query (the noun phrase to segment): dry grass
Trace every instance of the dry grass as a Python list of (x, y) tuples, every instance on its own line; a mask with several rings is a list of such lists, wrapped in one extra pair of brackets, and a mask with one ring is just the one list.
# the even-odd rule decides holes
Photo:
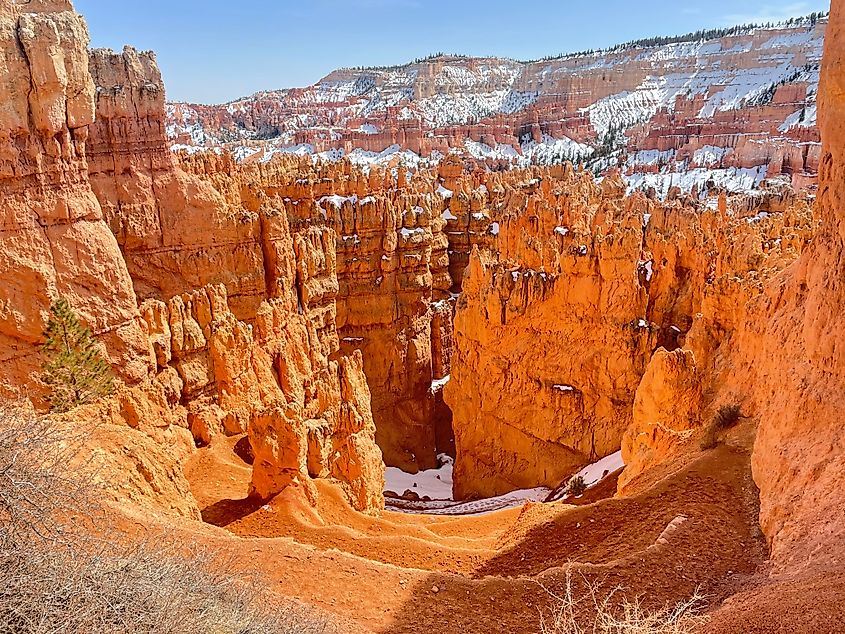
[(68, 437), (48, 419), (39, 419), (22, 410), (0, 410), (0, 633), (65, 634), (97, 633), (321, 634), (332, 630), (324, 622), (289, 605), (275, 604), (257, 583), (253, 583), (247, 572), (216, 552), (188, 548), (162, 537), (139, 544), (117, 537), (103, 522), (87, 482), (86, 469), (75, 456), (77, 441)]
[(646, 609), (638, 598), (633, 600), (624, 597), (619, 589), (604, 593), (603, 599), (597, 587), (584, 582), (585, 589), (581, 598), (577, 598), (573, 585), (571, 573), (568, 572), (563, 596), (550, 593), (556, 606), (549, 612), (540, 616), (540, 634), (690, 634), (708, 619), (700, 613), (704, 601), (698, 595), (676, 605), (654, 610)]

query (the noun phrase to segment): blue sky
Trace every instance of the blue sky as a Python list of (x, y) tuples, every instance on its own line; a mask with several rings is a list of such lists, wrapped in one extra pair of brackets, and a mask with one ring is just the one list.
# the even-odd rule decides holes
[(560, 53), (602, 47), (653, 35), (674, 35), (711, 27), (781, 19), (829, 9), (829, 0), (578, 0), (261, 0), (75, 0), (76, 9), (88, 19), (93, 46), (120, 49), (126, 44), (157, 51), (170, 99), (216, 104), (251, 94), (258, 90), (311, 85), (337, 67), (397, 64), (438, 51), (529, 59)]

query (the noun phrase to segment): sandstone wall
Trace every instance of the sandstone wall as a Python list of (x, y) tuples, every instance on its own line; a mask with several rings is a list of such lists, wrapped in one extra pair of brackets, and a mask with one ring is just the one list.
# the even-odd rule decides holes
[(753, 394), (760, 426), (753, 456), (753, 471), (761, 493), (761, 524), (771, 542), (773, 556), (782, 566), (833, 563), (845, 540), (845, 506), (843, 502), (841, 480), (845, 464), (845, 400), (845, 343), (845, 283), (845, 81), (845, 5), (833, 2), (819, 94), (820, 126), (824, 148), (821, 165), (818, 211), (822, 224), (808, 251), (790, 272), (770, 288), (766, 309), (771, 317), (763, 331)]
[(455, 466), (455, 490), (457, 497), (483, 496), (542, 485), (555, 486), (590, 459), (614, 452), (630, 417), (630, 404), (657, 335), (645, 321), (648, 294), (637, 277), (643, 238), (643, 209), (616, 207), (589, 178), (570, 173), (557, 180), (548, 173), (507, 190), (504, 216), (499, 217), (498, 257), (476, 246), (464, 284), (455, 321), (455, 353), (451, 380), (445, 389), (446, 402), (452, 407), (458, 456)]
[(340, 235), (337, 243), (340, 290), (338, 301), (338, 324), (344, 349), (358, 349), (364, 352), (364, 366), (373, 395), (373, 414), (376, 421), (377, 439), (389, 463), (411, 470), (435, 467), (436, 443), (431, 385), (434, 378), (435, 362), (432, 347), (433, 300), (445, 296), (451, 283), (447, 273), (447, 242), (442, 230), (441, 197), (428, 193), (420, 194), (409, 191), (393, 195), (344, 203), (336, 213), (326, 213)]
[[(279, 452), (293, 451), (302, 465), (297, 481), (310, 490), (310, 477), (338, 480), (357, 509), (373, 511), (382, 507), (383, 463), (375, 442), (369, 394), (360, 356), (340, 356), (336, 321), (338, 288), (334, 231), (327, 226), (301, 225), (292, 233), (284, 205), (272, 206), (250, 199), (232, 204), (208, 183), (177, 168), (164, 140), (164, 90), (154, 56), (127, 48), (121, 53), (88, 50), (87, 27), (68, 2), (33, 2), (25, 4), (0, 2), (0, 80), (11, 101), (0, 113), (0, 183), (2, 222), (0, 356), (7, 368), (0, 387), (5, 398), (23, 393), (37, 400), (41, 334), (51, 300), (65, 296), (102, 342), (120, 379), (116, 396), (74, 414), (83, 422), (104, 421), (105, 429), (93, 447), (123, 496), (199, 517), (179, 466), (197, 444), (207, 443), (217, 434), (249, 433), (257, 450), (252, 493), (266, 499), (286, 485), (278, 474), (289, 469)], [(272, 427), (289, 419), (298, 441), (282, 448)], [(122, 427), (125, 441), (122, 451), (116, 439)], [(135, 469), (143, 478), (120, 476)]]
[[(498, 228), (493, 244), (476, 244), (457, 309), (452, 380), (445, 389), (446, 402), (453, 408), (458, 457), (455, 466), (456, 494), (462, 497), (483, 496), (542, 485), (554, 487), (586, 463), (621, 449), (629, 466), (622, 478), (623, 491), (627, 482), (689, 440), (707, 414), (693, 405), (669, 406), (665, 398), (690, 399), (702, 368), (710, 376), (721, 361), (717, 348), (743, 321), (749, 305), (763, 294), (763, 282), (796, 259), (813, 230), (808, 207), (779, 190), (723, 201), (717, 210), (674, 192), (666, 204), (637, 195), (625, 198), (622, 182), (609, 177), (598, 187), (589, 176), (564, 169), (514, 171), (488, 183), (481, 207)], [(671, 352), (686, 344), (696, 353), (675, 365), (665, 363), (675, 357), (665, 352), (652, 356), (661, 347)]]
[(234, 312), (241, 318), (252, 319), (266, 293), (262, 251), (262, 224), (257, 213), (230, 205), (208, 184), (177, 170), (165, 140), (164, 121), (164, 89), (154, 55), (127, 48), (120, 54), (98, 49), (90, 53), (90, 67), (97, 89), (97, 119), (91, 131), (89, 158), (91, 183), (124, 255), (139, 299), (164, 299), (211, 284), (225, 283)]
[(0, 123), (0, 275), (0, 359), (5, 369), (0, 380), (0, 395), (13, 396), (26, 384), (28, 396), (40, 392), (37, 376), (42, 362), (38, 350), (51, 301), (64, 296), (104, 344), (115, 369), (127, 381), (136, 382), (145, 376), (150, 361), (129, 274), (86, 177), (86, 144), (94, 115), (95, 87), (87, 70), (88, 31), (83, 20), (73, 12), (70, 2), (33, 2), (22, 7), (8, 1), (0, 3), (0, 91), (3, 95)]
[(156, 352), (158, 380), (169, 388), (172, 402), (186, 408), (189, 427), (198, 443), (209, 443), (215, 435), (248, 432), (256, 455), (251, 493), (265, 499), (294, 483), (312, 495), (311, 477), (335, 478), (347, 491), (353, 504), (361, 510), (380, 509), (382, 503), (383, 469), (380, 451), (375, 445), (369, 393), (358, 362), (339, 356), (336, 301), (338, 292), (334, 230), (314, 223), (298, 223), (292, 231), (284, 203), (277, 198), (242, 196), (233, 179), (218, 178), (218, 190), (207, 181), (178, 168), (164, 142), (164, 91), (154, 55), (126, 48), (121, 55), (102, 50), (91, 52), (91, 71), (98, 88), (98, 121), (91, 133), (91, 177), (126, 258)]
[[(766, 321), (760, 310), (768, 299), (770, 285), (778, 284), (779, 275), (800, 256), (812, 236), (815, 224), (807, 203), (779, 190), (758, 196), (721, 199), (717, 210), (703, 215), (673, 211), (662, 216), (660, 211), (652, 218), (646, 240), (649, 250), (643, 257), (652, 260), (654, 273), (650, 288), (650, 318), (665, 326), (659, 343), (672, 351), (682, 345), (684, 357), (659, 351), (653, 356), (637, 390), (631, 426), (626, 431), (622, 446), (626, 468), (619, 480), (619, 492), (629, 493), (637, 476), (689, 447), (722, 404), (741, 404), (749, 414), (748, 387), (755, 382), (747, 373), (753, 371), (763, 340), (762, 334), (749, 332)], [(661, 226), (675, 228), (667, 233)]]
[[(347, 161), (319, 166), (299, 157), (236, 165), (230, 156), (205, 155), (176, 161), (166, 147), (164, 87), (152, 53), (87, 51), (87, 31), (68, 2), (37, 0), (24, 6), (0, 0), (0, 81), (11, 100), (0, 114), (0, 271), (8, 282), (0, 291), (0, 359), (7, 362), (0, 395), (12, 396), (37, 384), (41, 331), (50, 300), (64, 295), (94, 329), (123, 381), (118, 394), (82, 414), (110, 425), (100, 445), (118, 472), (132, 472), (120, 494), (197, 517), (178, 463), (217, 434), (249, 434), (256, 456), (251, 493), (262, 500), (292, 485), (314, 500), (313, 477), (337, 480), (357, 508), (373, 512), (382, 506), (383, 453), (388, 462), (409, 470), (434, 466), (436, 453), (456, 449), (456, 497), (490, 495), (543, 484), (554, 486), (584, 464), (620, 448), (628, 464), (620, 489), (687, 443), (720, 402), (739, 402), (761, 422), (753, 463), (762, 494), (761, 520), (779, 561), (806, 555), (841, 533), (834, 478), (841, 467), (839, 314), (843, 156), (840, 10), (835, 10), (820, 101), (825, 142), (819, 203), (822, 226), (808, 254), (785, 276), (779, 275), (804, 249), (814, 227), (807, 206), (784, 189), (722, 201), (715, 210), (674, 190), (664, 204), (641, 195), (625, 198), (623, 182), (613, 174), (600, 183), (568, 166), (489, 173), (450, 156), (436, 172), (356, 167)], [(454, 137), (508, 143), (508, 122), (499, 117), (473, 132), (455, 128)], [(811, 170), (816, 156), (780, 157), (785, 171)], [(561, 60), (560, 86), (583, 85)], [(546, 132), (536, 115), (528, 126), (536, 139)], [(771, 107), (778, 112), (796, 105), (786, 95)], [(581, 105), (572, 103), (546, 105), (558, 113)], [(778, 114), (755, 113), (755, 125)]]
[[(845, 388), (843, 348), (843, 269), (845, 184), (845, 73), (845, 7), (833, 3), (819, 94), (820, 127), (823, 141), (819, 193), (815, 208), (816, 222), (807, 221), (807, 211), (789, 204), (783, 216), (764, 219), (767, 240), (758, 253), (756, 236), (737, 232), (724, 236), (716, 280), (704, 298), (702, 312), (685, 342), (695, 356), (703, 394), (710, 395), (701, 409), (704, 423), (719, 403), (742, 404), (743, 414), (756, 420), (758, 428), (752, 459), (753, 475), (760, 489), (760, 523), (770, 543), (772, 557), (779, 571), (836, 565), (845, 539), (841, 484), (845, 439), (842, 426)], [(628, 449), (635, 468), (627, 467), (621, 484), (631, 480), (637, 471), (672, 456), (663, 436), (648, 435), (648, 425), (660, 416), (642, 409), (628, 435), (640, 438), (640, 449)], [(666, 379), (656, 358), (640, 390), (645, 393), (680, 383)], [(643, 462), (635, 457), (640, 450), (650, 454)], [(803, 250), (800, 260), (784, 269)], [(664, 416), (675, 422), (677, 412)]]
[[(184, 168), (212, 185), (230, 204), (259, 209), (262, 205), (284, 209), (294, 234), (319, 229), (334, 236), (324, 246), (327, 258), (331, 258), (336, 312), (336, 326), (343, 354), (362, 351), (367, 380), (371, 393), (377, 440), (387, 463), (410, 470), (434, 467), (438, 450), (451, 447), (448, 417), (431, 385), (449, 374), (451, 350), (448, 340), (451, 324), (443, 322), (441, 302), (448, 302), (453, 284), (449, 271), (451, 245), (446, 236), (445, 201), (429, 174), (416, 173), (412, 178), (402, 169), (364, 171), (345, 161), (315, 165), (309, 160), (277, 158), (267, 163), (236, 165), (228, 158), (205, 155), (183, 159)], [(438, 443), (438, 420), (443, 442)], [(303, 287), (305, 298), (311, 292)]]
[(0, 112), (0, 278), (0, 359), (3, 365), (0, 392), (2, 398), (28, 397), (42, 406), (39, 375), (43, 359), (38, 354), (51, 301), (64, 296), (101, 343), (118, 379), (118, 393), (102, 402), (63, 416), (72, 434), (85, 433), (87, 441), (80, 459), (96, 468), (96, 477), (106, 493), (198, 519), (199, 513), (179, 465), (193, 448), (191, 435), (171, 409), (160, 387), (147, 382), (155, 361), (127, 267), (88, 180), (86, 155), (90, 129), (95, 119), (95, 86), (88, 71), (88, 33), (84, 22), (68, 2), (33, 1), (24, 5), (0, 1), (0, 90), (4, 100)]

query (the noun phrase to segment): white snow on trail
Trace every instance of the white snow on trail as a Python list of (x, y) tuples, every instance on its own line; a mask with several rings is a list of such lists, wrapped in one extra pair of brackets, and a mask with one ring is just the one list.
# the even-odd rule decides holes
[(517, 491), (504, 495), (480, 500), (465, 502), (444, 501), (416, 502), (393, 499), (386, 499), (388, 510), (397, 511), (412, 514), (439, 515), (453, 516), (462, 515), (478, 515), (521, 506), (527, 502), (543, 502), (551, 492), (548, 488), (541, 487), (533, 489)]
[[(452, 499), (453, 461), (449, 456), (441, 455), (437, 457), (442, 464), (439, 468), (420, 472), (416, 474), (408, 474), (395, 467), (387, 468), (385, 476), (385, 491), (401, 496), (407, 491), (411, 491), (419, 496), (421, 500), (407, 500), (390, 496), (386, 498), (386, 506), (388, 510), (412, 514), (441, 515), (453, 516), (483, 514), (520, 506), (528, 502), (546, 502), (554, 491), (545, 487), (521, 490), (489, 498), (464, 502), (457, 502)], [(587, 488), (591, 488), (624, 467), (620, 451), (585, 467), (572, 477), (583, 477)], [(426, 496), (431, 499), (423, 500)]]
[(401, 496), (408, 490), (412, 491), (421, 497), (429, 497), (433, 500), (452, 500), (452, 480), (453, 462), (451, 457), (444, 455), (437, 456), (443, 465), (439, 468), (420, 472), (416, 474), (409, 474), (396, 467), (387, 467), (385, 474), (385, 491), (389, 491)]
[(574, 477), (582, 477), (588, 488), (597, 484), (609, 475), (621, 469), (625, 466), (622, 456), (621, 450), (604, 458), (593, 464), (587, 466), (577, 473)]

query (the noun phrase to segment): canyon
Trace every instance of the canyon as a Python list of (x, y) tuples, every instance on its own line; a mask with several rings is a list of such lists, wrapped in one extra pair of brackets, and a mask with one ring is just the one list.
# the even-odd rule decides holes
[(826, 18), (815, 16), (775, 25), (738, 27), (630, 43), (604, 50), (569, 54), (526, 62), (507, 59), (440, 55), (393, 67), (337, 70), (310, 87), (263, 92), (222, 105), (168, 104), (167, 132), (174, 149), (185, 151), (229, 150), (242, 161), (268, 161), (278, 152), (318, 156), (325, 160), (345, 156), (358, 163), (429, 163), (456, 151), (494, 169), (568, 161), (583, 161), (598, 174), (613, 166), (621, 167), (631, 190), (654, 188), (665, 195), (672, 186), (681, 186), (687, 193), (717, 184), (739, 192), (767, 178), (784, 175), (799, 189), (816, 184), (821, 150), (816, 119), (816, 98)]
[[(619, 590), (653, 609), (702, 593), (707, 632), (840, 631), (845, 592), (840, 565), (845, 542), (841, 481), (843, 454), (842, 264), (845, 206), (845, 9), (772, 27), (741, 29), (534, 62), (440, 56), (398, 68), (338, 71), (309, 89), (265, 93), (221, 107), (167, 103), (164, 83), (153, 52), (90, 50), (87, 26), (69, 0), (0, 1), (0, 86), (8, 99), (0, 110), (0, 399), (28, 403), (38, 416), (83, 430), (82, 460), (96, 465), (98, 491), (129, 536), (162, 530), (251, 562), (271, 595), (313, 604), (348, 632), (490, 631), (537, 632), (537, 619), (567, 591)], [(66, 413), (49, 414), (41, 346), (51, 303), (64, 297), (92, 332), (115, 377), (114, 393)], [(398, 472), (417, 482), (435, 479), (451, 493), (433, 501), (424, 486), (394, 487)], [(605, 136), (622, 131), (627, 139), (593, 168)], [(712, 430), (720, 411), (738, 408), (736, 427)], [(721, 182), (714, 169), (756, 174), (750, 181)], [(700, 61), (725, 70), (697, 75)]]

